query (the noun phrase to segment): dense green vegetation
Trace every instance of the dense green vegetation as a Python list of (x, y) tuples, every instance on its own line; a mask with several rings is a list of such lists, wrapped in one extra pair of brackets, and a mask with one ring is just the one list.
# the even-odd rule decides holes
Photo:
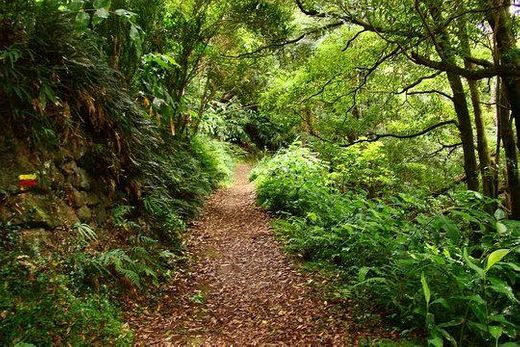
[[(340, 274), (343, 284), (337, 290), (341, 296), (366, 300), (372, 310), (381, 309), (404, 329), (428, 329), (432, 345), (441, 345), (443, 339), (462, 345), (477, 345), (485, 342), (515, 339), (518, 333), (518, 300), (513, 289), (518, 280), (518, 255), (512, 254), (518, 246), (518, 235), (520, 224), (516, 221), (504, 220), (505, 213), (499, 208), (493, 216), (484, 211), (487, 201), (480, 193), (460, 191), (436, 198), (407, 193), (388, 194), (381, 198), (368, 199), (366, 190), (356, 189), (357, 182), (350, 183), (348, 192), (340, 192), (345, 189), (344, 166), (333, 167), (307, 148), (298, 144), (261, 163), (253, 174), (258, 186), (258, 199), (263, 206), (283, 216), (274, 226), (287, 238), (287, 248), (305, 260), (316, 262)], [(348, 170), (348, 175), (360, 176), (364, 175), (363, 155)]]
[[(426, 332), (429, 345), (515, 345), (519, 335), (518, 273), (520, 229), (518, 209), (518, 145), (514, 90), (517, 86), (516, 33), (518, 23), (509, 2), (371, 1), (363, 2), (295, 1), (298, 9), (314, 26), (320, 25), (319, 40), (315, 40), (316, 31), (307, 29), (288, 50), (297, 58), (279, 67), (260, 97), (261, 109), (276, 124), (285, 129), (285, 142), (289, 147), (262, 161), (253, 173), (260, 204), (277, 215), (276, 229), (285, 237), (288, 249), (307, 261), (311, 261), (340, 275), (338, 295), (365, 302), (368, 310), (380, 311), (407, 334)], [(507, 66), (508, 71), (497, 71)]]
[[(233, 150), (229, 145), (209, 137), (210, 133), (187, 129), (172, 136), (168, 119), (156, 119), (153, 107), (145, 103), (153, 101), (153, 106), (162, 107), (164, 102), (156, 95), (168, 80), (151, 83), (174, 60), (154, 52), (171, 44), (169, 40), (152, 45), (145, 38), (146, 16), (158, 16), (165, 5), (160, 2), (122, 2), (12, 1), (1, 5), (2, 38), (0, 99), (4, 128), (1, 141), (2, 175), (1, 200), (0, 323), (0, 342), (10, 344), (26, 342), (38, 345), (62, 344), (89, 345), (93, 343), (129, 345), (132, 340), (132, 332), (122, 318), (117, 298), (156, 285), (169, 277), (181, 250), (180, 233), (186, 229), (186, 220), (195, 216), (205, 196), (230, 177)], [(37, 173), (39, 186), (25, 194), (16, 187), (18, 174)], [(141, 18), (129, 8), (141, 12)], [(171, 100), (166, 106), (177, 105)]]
[[(355, 1), (315, 0), (9, 0), (0, 4), (0, 180), (0, 344), (50, 345), (132, 344), (133, 335), (120, 310), (125, 297), (149, 293), (177, 270), (183, 249), (182, 236), (190, 219), (196, 216), (206, 196), (229, 179), (234, 160), (245, 152), (264, 156), (253, 172), (260, 204), (276, 216), (275, 225), (291, 252), (339, 275), (338, 294), (366, 304), (366, 309), (383, 313), (390, 323), (430, 345), (483, 345), (516, 346), (520, 332), (519, 280), (520, 262), (520, 181), (518, 165), (520, 142), (520, 59), (517, 46), (519, 27), (516, 2), (497, 0), (377, 0)], [(35, 173), (38, 182), (35, 188), (20, 189), (18, 176)]]

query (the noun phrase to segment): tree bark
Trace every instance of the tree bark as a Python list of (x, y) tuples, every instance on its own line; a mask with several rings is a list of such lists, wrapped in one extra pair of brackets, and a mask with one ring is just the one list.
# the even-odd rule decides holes
[[(477, 142), (477, 149), (480, 165), (480, 171), (482, 178), (482, 186), (483, 194), (488, 197), (496, 198), (495, 189), (496, 184), (495, 177), (496, 166), (492, 165), (482, 112), (480, 94), (478, 86), (478, 81), (468, 79), (467, 81), (471, 98), (475, 123)], [(465, 57), (471, 57), (471, 50), (467, 33), (466, 21), (461, 21), (459, 36)], [(465, 58), (464, 63), (466, 69), (470, 70), (474, 70), (475, 67), (473, 62), (471, 62), (469, 58)]]
[(449, 83), (453, 93), (453, 101), (458, 121), (458, 127), (460, 134), (464, 156), (464, 169), (467, 179), (466, 183), (469, 190), (478, 191), (479, 187), (477, 164), (475, 153), (475, 149), (473, 132), (469, 110), (461, 78), (457, 75), (451, 73), (447, 73)]
[[(493, 30), (495, 47), (495, 58), (496, 64), (511, 70), (520, 68), (520, 60), (516, 52), (516, 39), (514, 33), (514, 28), (510, 10), (511, 4), (511, 0), (488, 0), (488, 4), (490, 8), (488, 15), (488, 22)], [(510, 106), (512, 115), (516, 125), (516, 142), (519, 150), (520, 148), (520, 79), (516, 76), (511, 76), (503, 79), (504, 88), (504, 92)]]
[(497, 117), (499, 120), (499, 133), (502, 140), (505, 155), (506, 169), (506, 176), (508, 188), (510, 208), (510, 215), (511, 219), (520, 220), (520, 184), (517, 153), (513, 129), (511, 123), (509, 109), (505, 106), (507, 102), (505, 95), (505, 82), (499, 82), (497, 85)]
[[(463, 85), (460, 75), (450, 71), (446, 72), (453, 95), (453, 102), (458, 121), (458, 126), (461, 139), (464, 157), (464, 170), (467, 178), (466, 183), (468, 190), (479, 191), (478, 167), (476, 158), (473, 132), (469, 110)], [(418, 2), (416, 2), (416, 9), (422, 19), (426, 31), (430, 34), (436, 50), (439, 56), (443, 62), (455, 64), (454, 50), (450, 47), (450, 40), (445, 30), (441, 30), (437, 36), (433, 35), (425, 17), (421, 10)], [(431, 16), (434, 22), (442, 22), (441, 12), (433, 4), (429, 4), (428, 9)]]

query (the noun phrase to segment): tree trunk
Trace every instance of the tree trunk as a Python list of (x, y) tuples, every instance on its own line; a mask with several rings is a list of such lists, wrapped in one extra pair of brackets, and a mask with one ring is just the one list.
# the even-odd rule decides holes
[(512, 127), (509, 115), (510, 113), (506, 106), (507, 101), (504, 94), (505, 87), (503, 82), (499, 82), (497, 85), (497, 117), (499, 120), (499, 131), (502, 141), (505, 155), (506, 169), (506, 176), (508, 188), (510, 207), (511, 212), (510, 215), (511, 219), (520, 220), (520, 183), (518, 167), (517, 151), (515, 143), (514, 133)]
[[(496, 167), (491, 162), (488, 144), (482, 112), (480, 94), (478, 87), (478, 81), (472, 80), (467, 80), (473, 108), (477, 139), (477, 149), (480, 165), (480, 170), (482, 178), (482, 186), (483, 194), (488, 197), (496, 198), (495, 189), (496, 184), (495, 177)], [(471, 49), (467, 33), (466, 21), (461, 21), (459, 29), (459, 36), (463, 52), (467, 57), (471, 56)], [(466, 68), (469, 70), (474, 70), (474, 64), (467, 59), (464, 62)]]
[(495, 199), (495, 187), (496, 183), (494, 179), (495, 175), (496, 167), (492, 165), (490, 156), (487, 138), (485, 131), (485, 127), (482, 115), (482, 110), (480, 104), (480, 95), (477, 82), (472, 80), (468, 80), (468, 83), (470, 91), (474, 114), (477, 138), (477, 151), (479, 156), (480, 166), (480, 170), (482, 177), (482, 186), (484, 195)]
[[(464, 157), (464, 170), (467, 178), (466, 182), (468, 190), (479, 191), (478, 167), (475, 152), (474, 138), (470, 115), (461, 77), (453, 72), (446, 72), (449, 83), (452, 90), (454, 107), (457, 116)], [(442, 29), (437, 37), (432, 36), (433, 43), (438, 54), (442, 61), (451, 63), (455, 63), (455, 58), (453, 54), (453, 50), (450, 46), (450, 41), (446, 32)], [(433, 4), (429, 4), (428, 9), (430, 14), (435, 22), (442, 22), (441, 12)], [(431, 31), (426, 20), (419, 7), (416, 8), (423, 19), (425, 28), (430, 34)]]
[(468, 190), (479, 191), (479, 182), (478, 177), (477, 162), (475, 154), (475, 150), (473, 132), (470, 115), (461, 77), (451, 73), (447, 73), (449, 83), (453, 93), (453, 101), (458, 121), (458, 128), (460, 132), (461, 139), (464, 156), (464, 170), (467, 178), (466, 182)]
[[(509, 66), (513, 69), (520, 69), (520, 60), (516, 51), (516, 39), (514, 33), (514, 27), (510, 10), (511, 4), (511, 0), (487, 0), (490, 7), (488, 14), (488, 22), (493, 30), (495, 47), (495, 57), (496, 63), (505, 67)], [(505, 96), (507, 97), (516, 126), (516, 140), (518, 148), (520, 149), (520, 79), (516, 77), (503, 78)]]

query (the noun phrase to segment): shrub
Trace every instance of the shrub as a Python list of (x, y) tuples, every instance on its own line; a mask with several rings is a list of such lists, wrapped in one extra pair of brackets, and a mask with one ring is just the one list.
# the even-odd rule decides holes
[(258, 200), (262, 206), (274, 212), (281, 212), (288, 213), (294, 216), (305, 217), (312, 219), (324, 218), (326, 223), (336, 217), (340, 217), (338, 213), (345, 202), (336, 192), (332, 185), (327, 165), (319, 160), (309, 149), (299, 147), (297, 143), (286, 150), (282, 150), (271, 159), (263, 159), (253, 171), (251, 178), (256, 180), (258, 189), (257, 194)]

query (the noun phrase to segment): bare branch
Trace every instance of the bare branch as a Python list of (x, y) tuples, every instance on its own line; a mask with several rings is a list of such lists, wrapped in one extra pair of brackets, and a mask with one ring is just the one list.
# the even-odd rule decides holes
[(435, 61), (420, 55), (412, 51), (411, 58), (415, 63), (435, 69), (440, 71), (449, 72), (459, 75), (471, 80), (478, 80), (486, 78), (491, 78), (497, 76), (507, 77), (516, 76), (520, 76), (520, 71), (509, 68), (505, 68), (501, 66), (494, 66), (487, 68), (483, 68), (476, 70), (469, 70), (447, 62), (445, 61)]
[(319, 91), (301, 100), (300, 103), (304, 103), (315, 97), (324, 93), (327, 86), (331, 84), (334, 80), (334, 78), (331, 78), (321, 87)]
[(407, 92), (407, 95), (412, 95), (431, 94), (438, 94), (447, 98), (451, 100), (453, 100), (453, 96), (450, 95), (444, 92), (437, 90), (433, 89), (435, 90), (416, 91), (411, 92)]
[(273, 49), (280, 48), (289, 45), (297, 43), (301, 41), (307, 37), (307, 36), (338, 27), (344, 24), (341, 20), (336, 22), (333, 22), (323, 26), (308, 31), (295, 38), (279, 42), (275, 42), (264, 46), (262, 46), (253, 51), (240, 54), (236, 55), (222, 55), (223, 57), (230, 58), (240, 58), (253, 56), (263, 51)]
[(397, 92), (397, 94), (401, 94), (405, 93), (409, 90), (417, 86), (426, 80), (435, 78), (436, 77), (443, 73), (442, 71), (438, 71), (428, 76), (421, 77), (416, 81), (404, 87), (403, 88), (401, 91)]
[(341, 50), (344, 52), (348, 49), (353, 42), (362, 34), (368, 31), (366, 29), (362, 29), (362, 30), (356, 33), (352, 38), (347, 41), (346, 46)]
[(410, 134), (373, 134), (371, 138), (364, 139), (358, 140), (347, 144), (339, 145), (345, 148), (361, 143), (371, 142), (375, 142), (383, 138), (389, 138), (408, 139), (418, 137), (426, 134), (431, 131), (443, 126), (450, 125), (457, 125), (457, 122), (454, 120), (450, 120), (448, 121), (444, 121), (431, 126), (419, 132)]

